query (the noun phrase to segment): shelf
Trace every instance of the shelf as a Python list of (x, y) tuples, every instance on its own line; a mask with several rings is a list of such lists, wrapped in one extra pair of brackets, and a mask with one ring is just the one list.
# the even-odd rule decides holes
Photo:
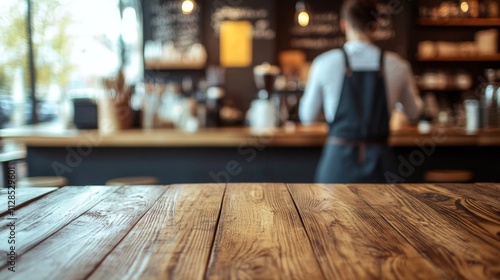
[(467, 26), (488, 27), (500, 27), (500, 18), (460, 18), (438, 19), (420, 18), (418, 21), (420, 25), (425, 26)]
[(418, 61), (455, 61), (459, 62), (470, 61), (472, 62), (477, 61), (477, 62), (482, 61), (500, 61), (500, 52), (499, 54), (475, 56), (467, 57), (458, 56), (460, 57), (449, 56), (433, 57), (434, 58), (421, 57), (417, 56)]
[(472, 89), (468, 89), (450, 88), (439, 89), (435, 88), (418, 88), (420, 92), (435, 92), (452, 93), (461, 93), (469, 91), (473, 90)]
[(145, 61), (145, 70), (194, 70), (201, 69), (205, 68), (205, 63), (174, 63), (162, 61), (154, 60), (156, 61), (150, 60), (152, 61)]
[(304, 90), (277, 90), (273, 93), (288, 95), (298, 95), (296, 94), (302, 95), (304, 92)]

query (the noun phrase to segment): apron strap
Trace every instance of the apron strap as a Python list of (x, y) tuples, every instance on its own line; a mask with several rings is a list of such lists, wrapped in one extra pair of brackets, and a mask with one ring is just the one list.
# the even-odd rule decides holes
[(379, 71), (378, 73), (379, 77), (383, 77), (384, 73), (384, 59), (385, 55), (383, 50), (381, 50), (380, 56), (379, 67)]
[(351, 69), (349, 61), (348, 56), (344, 47), (342, 47), (342, 51), (344, 56), (346, 73), (347, 76), (351, 76), (352, 74), (352, 69)]
[[(353, 91), (360, 92), (359, 85), (355, 83), (354, 79), (353, 78), (353, 71), (350, 65), (349, 59), (346, 51), (344, 47), (342, 47), (342, 49), (344, 56), (346, 72), (345, 75), (345, 83), (349, 83)], [(362, 115), (362, 104), (357, 95), (359, 94), (353, 94), (352, 97), (353, 97), (355, 101), (354, 102), (356, 113), (358, 116)]]

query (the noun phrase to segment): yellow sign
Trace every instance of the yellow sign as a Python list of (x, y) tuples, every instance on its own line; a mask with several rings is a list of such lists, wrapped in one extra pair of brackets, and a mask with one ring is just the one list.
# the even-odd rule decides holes
[(222, 67), (249, 67), (252, 63), (252, 23), (247, 21), (225, 21), (221, 24), (220, 33), (220, 62)]

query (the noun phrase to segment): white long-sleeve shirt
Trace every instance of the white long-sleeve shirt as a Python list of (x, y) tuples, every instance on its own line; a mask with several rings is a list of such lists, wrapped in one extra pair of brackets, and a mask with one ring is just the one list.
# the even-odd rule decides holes
[[(303, 124), (310, 124), (316, 121), (321, 111), (322, 106), (326, 121), (333, 122), (339, 102), (345, 74), (345, 60), (341, 49), (336, 49), (327, 52), (317, 57), (312, 64), (307, 85), (299, 107), (299, 118)], [(415, 120), (420, 115), (423, 105), (417, 90), (409, 63), (401, 58), (397, 54), (390, 52), (386, 52), (384, 63), (384, 76), (386, 84), (388, 109), (390, 114), (399, 102), (402, 106), (404, 112), (410, 120)], [(375, 71), (379, 69), (380, 49), (374, 45), (361, 41), (350, 41), (345, 44), (345, 48), (349, 61), (351, 67), (353, 71)]]

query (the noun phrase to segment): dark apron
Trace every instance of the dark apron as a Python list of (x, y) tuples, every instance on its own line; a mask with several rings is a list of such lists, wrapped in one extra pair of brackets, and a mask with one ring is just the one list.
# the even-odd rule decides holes
[(315, 181), (319, 183), (385, 183), (385, 172), (394, 172), (394, 157), (387, 143), (389, 135), (389, 115), (387, 105), (386, 89), (383, 71), (384, 52), (381, 52), (380, 61), (380, 69), (376, 71), (352, 71), (346, 52), (342, 48), (345, 57), (346, 73), (337, 111), (333, 122), (329, 123), (329, 136), (323, 150), (322, 156), (317, 169)]

